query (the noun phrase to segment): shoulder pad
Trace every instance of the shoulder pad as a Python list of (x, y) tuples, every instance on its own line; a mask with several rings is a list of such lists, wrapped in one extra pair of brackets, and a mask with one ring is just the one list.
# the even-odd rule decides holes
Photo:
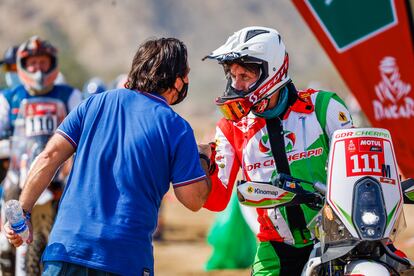
[(308, 90), (304, 90), (298, 91), (298, 97), (303, 100), (307, 101), (307, 100), (311, 101), (310, 100), (311, 95), (317, 92), (318, 92), (318, 90), (310, 89), (306, 89)]
[(306, 90), (298, 91), (298, 100), (292, 105), (291, 110), (296, 112), (309, 114), (313, 112), (314, 110), (314, 105), (311, 99), (311, 95), (319, 91), (312, 89), (308, 89)]

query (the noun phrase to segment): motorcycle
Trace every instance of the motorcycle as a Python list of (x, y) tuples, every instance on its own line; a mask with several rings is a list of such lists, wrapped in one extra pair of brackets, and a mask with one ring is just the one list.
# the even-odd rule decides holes
[[(11, 199), (18, 199), (25, 182), (32, 163), (38, 155), (45, 147), (49, 139), (54, 133), (56, 129), (66, 116), (66, 108), (62, 102), (51, 98), (42, 97), (40, 98), (32, 98), (23, 100), (20, 106), (18, 115), (15, 121), (15, 127), (11, 139), (10, 166), (4, 181), (4, 189), (3, 200), (5, 202)], [(2, 241), (1, 249), (1, 266), (3, 275), (40, 275), (42, 271), (41, 262), (41, 256), (46, 245), (51, 228), (53, 224), (58, 202), (62, 189), (63, 181), (58, 173), (55, 178), (46, 190), (40, 196), (32, 210), (33, 242), (29, 245), (20, 246), (15, 251), (7, 241)], [(4, 218), (4, 210), (2, 210), (2, 218)]]
[[(320, 211), (307, 226), (317, 242), (302, 274), (307, 276), (314, 275), (412, 275), (414, 271), (413, 263), (393, 247), (392, 243), (400, 232), (406, 227), (402, 204), (414, 204), (414, 180), (409, 179), (401, 183), (390, 133), (386, 129), (370, 128), (355, 128), (335, 131), (332, 137), (327, 170), (327, 183), (312, 183), (282, 174), (273, 183), (242, 182), (237, 186), (240, 204), (257, 208), (269, 208), (305, 204)], [(301, 187), (301, 183), (313, 184), (314, 192), (306, 191)]]

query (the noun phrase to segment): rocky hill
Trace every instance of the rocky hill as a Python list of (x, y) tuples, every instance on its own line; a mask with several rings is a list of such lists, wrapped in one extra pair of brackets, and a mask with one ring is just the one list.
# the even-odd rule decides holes
[(0, 5), (0, 52), (4, 51), (9, 45), (20, 43), (31, 35), (37, 34), (48, 39), (59, 47), (59, 54), (62, 70), (69, 83), (81, 88), (84, 81), (92, 76), (101, 76), (107, 83), (119, 74), (128, 71), (133, 56), (139, 44), (149, 37), (172, 36), (180, 38), (187, 44), (189, 51), (190, 65), (192, 69), (190, 76), (190, 94), (188, 103), (179, 107), (184, 113), (197, 114), (208, 114), (214, 110), (213, 99), (220, 94), (225, 84), (221, 68), (215, 62), (209, 61), (202, 62), (201, 58), (223, 43), (230, 34), (243, 27), (251, 25), (261, 25), (276, 28), (282, 35), (291, 57), (291, 75), (299, 87), (307, 86), (311, 81), (316, 85), (345, 93), (346, 88), (332, 65), (311, 32), (289, 0), (264, 1), (250, 0), (211, 0), (207, 1), (195, 0), (57, 0), (50, 1), (37, 0), (1, 0)]

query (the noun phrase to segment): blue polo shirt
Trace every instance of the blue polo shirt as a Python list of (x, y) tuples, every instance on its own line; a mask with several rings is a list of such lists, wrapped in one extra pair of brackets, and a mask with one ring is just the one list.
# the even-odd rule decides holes
[(168, 190), (171, 182), (174, 188), (194, 183), (206, 178), (200, 165), (197, 147), (192, 129), (188, 123), (170, 108), (163, 98), (152, 94), (124, 89), (118, 89), (91, 96), (74, 109), (59, 127), (57, 132), (67, 139), (76, 149), (74, 164), (61, 200), (58, 213), (43, 256), (43, 261), (64, 261), (124, 275), (142, 275), (144, 269), (149, 269), (153, 274), (152, 234), (156, 226), (159, 207), (163, 196)]

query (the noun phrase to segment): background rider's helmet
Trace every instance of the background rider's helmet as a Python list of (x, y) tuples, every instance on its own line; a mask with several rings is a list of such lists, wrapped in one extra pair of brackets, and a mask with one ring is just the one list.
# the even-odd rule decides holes
[(65, 77), (62, 72), (59, 72), (54, 82), (55, 85), (62, 85), (67, 84), (67, 82)]
[(237, 63), (241, 65), (251, 63), (257, 64), (260, 69), (259, 79), (250, 87), (248, 91), (240, 91), (235, 89), (232, 85), (231, 77), (227, 76), (228, 80), (227, 86), (223, 96), (216, 99), (216, 103), (227, 119), (237, 120), (247, 115), (253, 106), (258, 104), (262, 100), (270, 98), (274, 93), (287, 84), (290, 80), (288, 73), (288, 55), (284, 44), (278, 32), (274, 29), (254, 26), (241, 29), (228, 38), (225, 44), (215, 50), (204, 58), (215, 59), (221, 64), (226, 64)]
[(0, 59), (0, 64), (3, 68), (3, 72), (5, 73), (5, 79), (6, 83), (9, 88), (13, 88), (21, 84), (18, 76), (17, 74), (16, 59), (16, 55), (18, 47), (19, 46), (10, 46), (5, 52), (1, 61)]
[(93, 94), (96, 94), (101, 93), (107, 90), (106, 86), (102, 79), (101, 79), (97, 77), (93, 77), (85, 83), (82, 90), (84, 95), (84, 97), (88, 97)]
[(4, 67), (4, 71), (17, 71), (16, 64), (16, 55), (18, 47), (19, 46), (12, 46), (8, 48), (7, 48), (3, 56), (3, 58), (0, 62)]
[[(27, 41), (21, 44), (17, 52), (17, 68), (20, 79), (25, 87), (27, 89), (35, 94), (42, 94), (46, 93), (53, 87), (55, 79), (57, 78), (59, 72), (58, 68), (57, 49), (51, 44), (47, 41), (43, 40), (36, 36), (33, 36)], [(48, 55), (51, 59), (51, 65), (50, 69), (46, 72), (37, 71), (33, 73), (28, 72), (26, 66), (26, 61), (28, 57), (34, 56), (38, 56), (40, 55)]]
[(125, 84), (127, 83), (128, 79), (128, 75), (124, 73), (120, 74), (113, 80), (108, 84), (108, 89), (120, 89), (125, 88)]

